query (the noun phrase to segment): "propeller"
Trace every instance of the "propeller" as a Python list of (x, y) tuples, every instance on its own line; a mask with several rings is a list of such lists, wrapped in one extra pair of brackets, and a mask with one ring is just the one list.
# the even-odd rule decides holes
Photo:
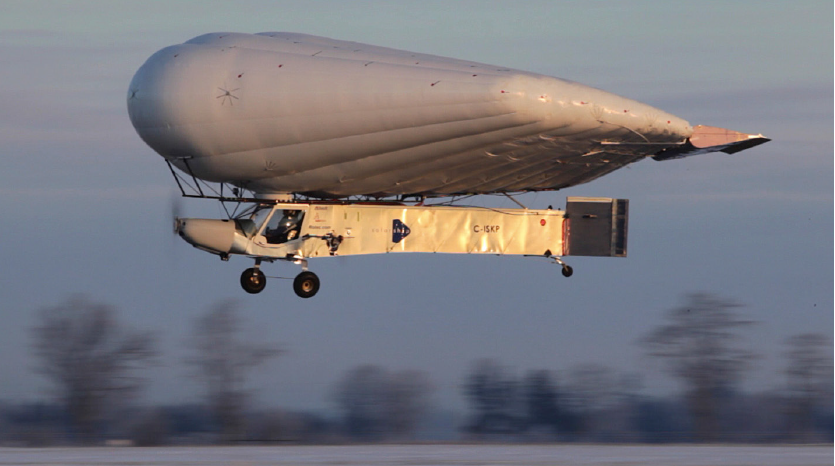
[(168, 250), (167, 256), (170, 263), (170, 267), (176, 267), (179, 262), (179, 252), (181, 248), (180, 241), (178, 237), (182, 227), (182, 217), (183, 213), (182, 198), (179, 192), (172, 190), (168, 200), (168, 208), (165, 214), (165, 220), (169, 226), (165, 229), (174, 234), (168, 237), (170, 238), (167, 246)]
[(182, 197), (172, 193), (170, 201), (170, 218), (173, 224), (173, 231), (172, 231), (175, 236), (179, 234), (182, 222), (181, 223), (182, 203)]

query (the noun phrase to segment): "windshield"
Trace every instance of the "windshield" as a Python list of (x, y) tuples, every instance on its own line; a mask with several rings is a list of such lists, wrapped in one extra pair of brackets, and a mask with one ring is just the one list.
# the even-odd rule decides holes
[(272, 211), (273, 210), (273, 206), (260, 205), (255, 207), (255, 210), (247, 215), (246, 217), (253, 221), (259, 228), (264, 222)]

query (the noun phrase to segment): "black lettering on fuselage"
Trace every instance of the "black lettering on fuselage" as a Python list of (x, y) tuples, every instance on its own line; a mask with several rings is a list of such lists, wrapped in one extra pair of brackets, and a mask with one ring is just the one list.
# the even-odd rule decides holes
[(500, 226), (498, 225), (473, 225), (473, 233), (498, 233)]

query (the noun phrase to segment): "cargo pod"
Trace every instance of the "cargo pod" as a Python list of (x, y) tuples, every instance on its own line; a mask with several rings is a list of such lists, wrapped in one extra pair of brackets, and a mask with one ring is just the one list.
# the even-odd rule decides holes
[(564, 255), (580, 256), (627, 257), (628, 200), (622, 199), (579, 197), (567, 197), (566, 212), (564, 224)]

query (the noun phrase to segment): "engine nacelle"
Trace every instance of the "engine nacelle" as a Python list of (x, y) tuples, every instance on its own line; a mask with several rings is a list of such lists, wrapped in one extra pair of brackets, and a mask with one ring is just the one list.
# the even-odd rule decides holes
[(178, 218), (176, 221), (176, 226), (175, 230), (183, 239), (197, 248), (205, 251), (225, 257), (230, 253), (234, 239), (236, 227), (234, 221), (230, 220), (187, 218)]

